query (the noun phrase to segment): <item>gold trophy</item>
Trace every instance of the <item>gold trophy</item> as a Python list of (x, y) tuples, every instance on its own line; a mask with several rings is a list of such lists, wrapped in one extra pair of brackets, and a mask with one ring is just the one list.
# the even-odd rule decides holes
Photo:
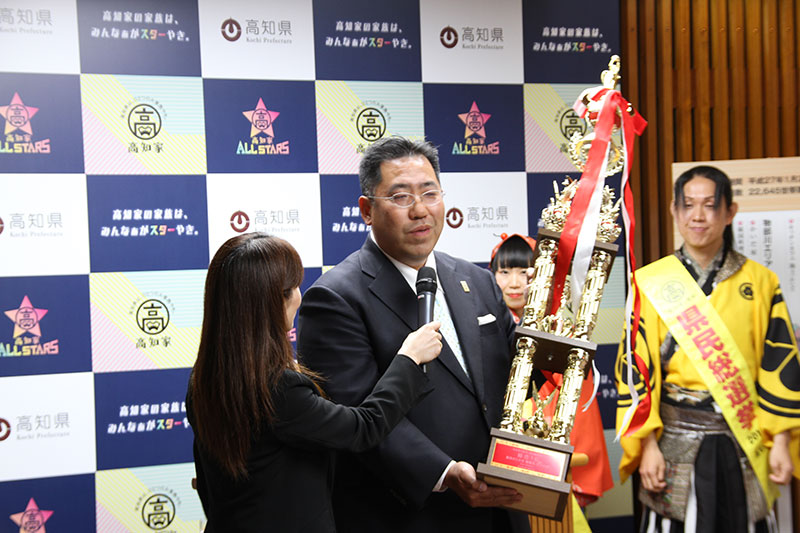
[[(543, 226), (538, 233), (532, 277), (521, 322), (516, 331), (516, 354), (513, 360), (505, 396), (503, 415), (500, 427), (491, 429), (491, 444), (486, 463), (480, 463), (477, 468), (478, 476), (489, 484), (513, 487), (524, 496), (521, 501), (507, 507), (561, 521), (570, 490), (567, 478), (573, 447), (568, 444), (578, 406), (581, 388), (598, 346), (588, 340), (595, 325), (601, 297), (618, 247), (614, 243), (622, 230), (616, 221), (620, 208), (620, 201), (615, 202), (613, 190), (604, 187), (596, 240), (579, 305), (573, 317), (569, 310), (570, 294), (568, 278), (563, 289), (559, 310), (554, 314), (547, 314), (551, 307), (553, 281), (559, 242), (579, 182), (566, 178), (561, 189), (554, 183), (555, 195), (542, 213)], [(529, 389), (533, 367), (564, 375), (551, 426), (547, 424), (542, 413), (547, 402), (538, 399), (538, 392), (533, 394), (535, 409), (531, 419), (523, 423), (521, 411)], [(570, 143), (572, 161), (582, 172), (594, 133), (575, 134)], [(623, 152), (612, 138), (605, 175), (612, 175), (622, 167)], [(619, 58), (615, 55), (601, 76), (605, 87), (613, 89), (619, 77)], [(592, 108), (600, 102), (588, 101), (589, 117), (598, 117)]]

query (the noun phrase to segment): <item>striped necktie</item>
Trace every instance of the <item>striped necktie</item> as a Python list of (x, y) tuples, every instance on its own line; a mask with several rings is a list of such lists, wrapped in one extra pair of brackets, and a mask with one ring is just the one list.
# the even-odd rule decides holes
[(469, 372), (463, 356), (457, 333), (449, 311), (442, 303), (444, 296), (443, 291), (437, 291), (434, 306), (434, 320), (441, 322), (440, 332), (451, 349), (459, 363), (469, 378)]

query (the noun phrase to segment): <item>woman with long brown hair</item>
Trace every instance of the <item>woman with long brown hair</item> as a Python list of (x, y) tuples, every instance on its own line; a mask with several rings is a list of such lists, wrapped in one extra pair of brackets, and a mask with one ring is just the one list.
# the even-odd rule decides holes
[(200, 345), (187, 396), (189, 416), (195, 435), (194, 452), (199, 493), (208, 522), (206, 532), (287, 531), (335, 531), (330, 503), (333, 449), (361, 451), (376, 445), (426, 392), (429, 383), (419, 365), (437, 357), (442, 344), (436, 321), (410, 333), (381, 380), (358, 407), (342, 407), (323, 398), (315, 381), (319, 378), (297, 363), (287, 335), (300, 302), (299, 286), (303, 276), (302, 264), (296, 250), (286, 241), (260, 232), (230, 238), (218, 251), (209, 265), (205, 289), (204, 314)]

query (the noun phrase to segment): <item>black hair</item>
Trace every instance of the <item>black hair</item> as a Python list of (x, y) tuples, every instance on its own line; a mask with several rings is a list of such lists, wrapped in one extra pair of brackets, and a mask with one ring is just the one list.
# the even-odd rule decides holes
[(428, 159), (434, 171), (437, 180), (440, 184), (440, 168), (437, 148), (429, 142), (424, 140), (412, 140), (398, 136), (392, 136), (378, 140), (366, 149), (359, 166), (359, 179), (362, 196), (373, 196), (376, 188), (381, 181), (380, 167), (383, 162), (410, 157), (422, 156)]
[(533, 265), (534, 253), (527, 241), (518, 235), (512, 235), (505, 240), (500, 246), (492, 260), (490, 266), (493, 273), (502, 268), (526, 268)]
[[(684, 190), (685, 184), (695, 177), (703, 177), (713, 181), (715, 185), (714, 208), (720, 208), (723, 200), (725, 204), (724, 208), (729, 209), (733, 203), (732, 185), (729, 177), (723, 171), (716, 167), (705, 165), (700, 165), (687, 170), (680, 175), (675, 182), (674, 187), (674, 205), (676, 209), (680, 207), (684, 199)], [(734, 244), (732, 224), (728, 224), (725, 229), (723, 235), (724, 246), (726, 250), (732, 249)]]

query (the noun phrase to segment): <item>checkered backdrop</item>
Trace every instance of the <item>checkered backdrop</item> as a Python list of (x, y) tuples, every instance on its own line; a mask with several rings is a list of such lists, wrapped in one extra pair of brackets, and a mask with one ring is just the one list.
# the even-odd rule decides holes
[[(199, 337), (205, 269), (217, 246), (236, 233), (258, 230), (282, 236), (298, 249), (307, 270), (303, 288), (362, 244), (368, 232), (358, 212), (357, 164), (364, 149), (376, 139), (392, 134), (429, 139), (439, 147), (448, 215), (439, 249), (484, 265), (501, 232), (536, 234), (539, 214), (552, 194), (552, 181), (579, 177), (564, 154), (568, 135), (585, 127), (570, 108), (580, 89), (597, 84), (611, 54), (620, 52), (617, 2), (523, 0), (405, 0), (401, 2), (297, 0), (0, 0), (0, 228), (0, 531), (18, 531), (37, 520), (53, 531), (200, 531), (205, 517), (189, 481), (194, 475), (184, 396)], [(595, 331), (602, 382), (598, 399), (608, 428), (613, 427), (613, 358), (622, 320), (623, 273), (614, 267)], [(630, 524), (630, 488), (623, 486), (590, 508), (594, 531)], [(609, 444), (612, 466), (618, 461), (618, 447)]]

